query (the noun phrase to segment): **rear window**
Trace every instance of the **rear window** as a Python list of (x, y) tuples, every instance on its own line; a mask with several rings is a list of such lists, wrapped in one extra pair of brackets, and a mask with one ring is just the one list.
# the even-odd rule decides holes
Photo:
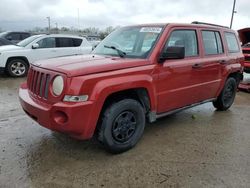
[(219, 33), (220, 32), (214, 31), (202, 31), (202, 35), (203, 41), (205, 52), (206, 55), (213, 55), (225, 53), (224, 52), (222, 44), (221, 37)]
[(9, 40), (21, 40), (21, 35), (18, 33), (12, 33), (10, 34), (5, 37)]
[(240, 50), (237, 39), (234, 33), (225, 32), (225, 37), (227, 44), (229, 52), (230, 53), (235, 53), (240, 51)]
[(27, 33), (25, 33), (21, 34), (21, 36), (22, 40), (27, 38), (31, 35)]

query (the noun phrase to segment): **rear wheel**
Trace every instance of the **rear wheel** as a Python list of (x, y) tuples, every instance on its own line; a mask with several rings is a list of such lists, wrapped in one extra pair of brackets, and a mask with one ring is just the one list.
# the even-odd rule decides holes
[(6, 68), (7, 68), (7, 71), (10, 76), (15, 77), (22, 77), (27, 75), (28, 69), (28, 63), (25, 61), (21, 59), (13, 59), (9, 61)]
[(213, 102), (214, 107), (218, 109), (216, 110), (224, 111), (230, 108), (234, 101), (236, 95), (237, 89), (237, 83), (235, 79), (231, 77), (229, 78), (228, 78), (223, 89), (221, 93), (217, 99), (217, 100)]
[(135, 100), (131, 99), (125, 99), (118, 102), (112, 104), (104, 111), (98, 132), (98, 139), (104, 146), (107, 150), (113, 153), (120, 153), (128, 150), (135, 146), (141, 137), (143, 133), (145, 125), (145, 114), (143, 109), (140, 103)]

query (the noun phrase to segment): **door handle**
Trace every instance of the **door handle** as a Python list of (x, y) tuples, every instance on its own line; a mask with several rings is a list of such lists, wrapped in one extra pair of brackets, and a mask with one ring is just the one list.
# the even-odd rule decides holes
[(196, 69), (197, 68), (201, 68), (203, 65), (200, 63), (194, 63), (196, 64), (192, 65), (192, 68)]
[(227, 63), (227, 61), (225, 60), (221, 60), (218, 62), (222, 65), (228, 64)]

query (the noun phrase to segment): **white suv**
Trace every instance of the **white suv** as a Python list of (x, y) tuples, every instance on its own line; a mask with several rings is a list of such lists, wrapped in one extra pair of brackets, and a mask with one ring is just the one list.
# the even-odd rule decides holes
[(86, 39), (82, 37), (55, 34), (45, 35), (35, 35), (28, 38), (20, 42), (16, 45), (9, 45), (0, 47), (0, 72), (6, 71), (10, 76), (17, 77), (25, 76), (28, 73), (29, 63), (33, 63), (34, 61), (51, 58), (57, 57), (74, 55), (87, 54), (92, 51), (92, 46)]

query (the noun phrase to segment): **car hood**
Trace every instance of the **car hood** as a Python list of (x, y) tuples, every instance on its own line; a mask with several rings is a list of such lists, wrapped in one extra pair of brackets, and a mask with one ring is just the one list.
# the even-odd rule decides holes
[(250, 43), (250, 28), (245, 28), (238, 30), (240, 40), (241, 40), (243, 46), (246, 44)]
[(0, 48), (0, 52), (8, 51), (15, 50), (23, 49), (24, 48), (19, 46), (13, 45), (4, 45), (6, 46), (1, 46)]
[(46, 69), (63, 73), (67, 75), (68, 77), (84, 75), (97, 73), (110, 71), (123, 69), (126, 68), (130, 68), (149, 64), (149, 60), (141, 59), (133, 59), (116, 57), (108, 56), (93, 55), (89, 54), (91, 55), (82, 55), (63, 57), (44, 60), (38, 61), (37, 61), (32, 65), (37, 66)]

